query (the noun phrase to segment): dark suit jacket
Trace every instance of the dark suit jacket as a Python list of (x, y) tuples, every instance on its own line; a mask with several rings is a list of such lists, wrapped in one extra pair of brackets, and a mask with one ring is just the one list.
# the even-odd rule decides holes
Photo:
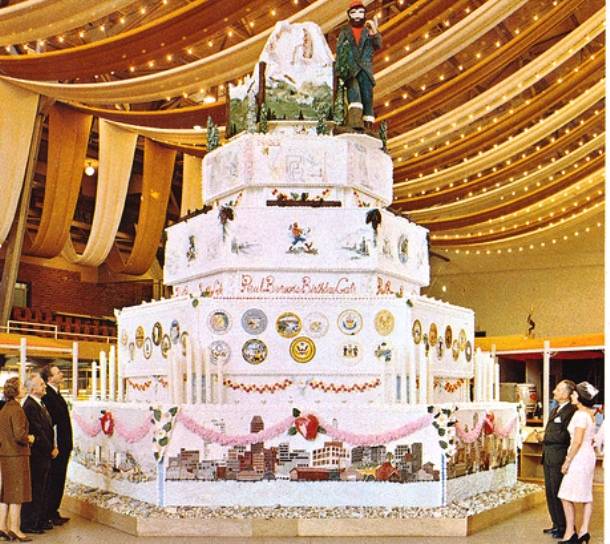
[(370, 36), (367, 27), (363, 28), (359, 44), (354, 38), (351, 26), (347, 25), (342, 28), (340, 32), (337, 44), (337, 50), (346, 43), (349, 45), (350, 57), (349, 66), (350, 64), (350, 77), (356, 77), (361, 70), (365, 71), (374, 86), (375, 80), (373, 73), (373, 56), (375, 51), (381, 48), (382, 44), (381, 34), (379, 32), (374, 36)]
[(54, 436), (51, 419), (45, 415), (40, 405), (35, 400), (28, 396), (23, 405), (23, 409), (28, 420), (29, 424), (29, 432), (35, 436), (35, 440), (31, 447), (31, 456), (51, 460), (51, 453), (54, 447)]
[(20, 404), (15, 400), (11, 400), (6, 402), (0, 411), (0, 456), (6, 457), (23, 456), (30, 456), (30, 448), (28, 442), (29, 427), (27, 418)]
[[(543, 457), (542, 462), (548, 465), (560, 465), (564, 462), (570, 443), (570, 436), (567, 428), (570, 421), (577, 408), (574, 404), (569, 403), (561, 408), (558, 413), (549, 419), (545, 428), (543, 446)], [(559, 422), (554, 421), (559, 418)]]
[(56, 428), (57, 436), (57, 445), (60, 455), (69, 454), (73, 448), (73, 435), (72, 428), (68, 406), (63, 396), (54, 390), (51, 386), (47, 386), (46, 393), (42, 400), (51, 416), (52, 422)]

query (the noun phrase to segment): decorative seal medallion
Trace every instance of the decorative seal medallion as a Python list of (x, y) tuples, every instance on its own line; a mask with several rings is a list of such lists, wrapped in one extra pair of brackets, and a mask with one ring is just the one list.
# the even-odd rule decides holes
[(296, 338), (291, 342), (290, 349), (290, 354), (295, 361), (302, 364), (310, 362), (314, 357), (316, 353), (316, 346), (312, 339), (302, 336)]
[(145, 359), (149, 359), (152, 355), (153, 345), (152, 341), (150, 337), (146, 337), (143, 344), (143, 352)]
[(215, 310), (209, 314), (208, 319), (208, 325), (211, 331), (216, 334), (225, 334), (230, 329), (231, 325), (231, 320), (227, 312), (223, 310)]
[(248, 334), (255, 335), (262, 334), (266, 330), (268, 322), (267, 318), (264, 312), (259, 309), (253, 308), (246, 311), (241, 318), (242, 327)]
[(457, 361), (459, 357), (460, 351), (460, 346), (459, 341), (458, 339), (454, 339), (452, 346), (452, 355), (454, 360)]
[(466, 333), (464, 329), (461, 329), (459, 333), (459, 341), (460, 351), (464, 351), (466, 346), (467, 341), (467, 337)]
[(428, 336), (430, 345), (435, 346), (437, 342), (438, 338), (438, 329), (436, 324), (435, 323), (431, 323), (429, 329), (429, 334)]
[(276, 320), (276, 330), (281, 337), (288, 338), (292, 338), (298, 335), (302, 329), (302, 323), (300, 317), (296, 314), (292, 312), (285, 312), (278, 316)]
[(163, 335), (163, 330), (162, 326), (160, 322), (156, 322), (153, 326), (152, 333), (152, 340), (154, 344), (154, 345), (158, 346), (161, 344), (161, 340)]
[(242, 355), (245, 361), (253, 365), (257, 365), (264, 362), (268, 354), (268, 349), (265, 343), (259, 339), (250, 339), (245, 342), (242, 348)]
[(394, 329), (395, 323), (395, 319), (393, 315), (390, 311), (384, 309), (378, 312), (375, 317), (374, 323), (376, 331), (382, 336), (386, 336), (392, 333)]
[(470, 341), (467, 341), (464, 349), (465, 355), (467, 362), (470, 362), (472, 359), (472, 345)]
[(138, 326), (136, 329), (135, 336), (135, 341), (136, 345), (138, 348), (142, 348), (144, 342), (145, 334), (144, 328), (142, 326)]
[(422, 327), (421, 322), (417, 319), (413, 321), (412, 330), (412, 334), (415, 344), (419, 344), (421, 342), (422, 338)]
[(362, 347), (357, 343), (353, 342), (349, 342), (339, 346), (339, 356), (344, 363), (351, 366), (358, 364), (362, 357)]
[(161, 351), (163, 358), (167, 358), (169, 350), (171, 349), (171, 341), (169, 335), (165, 334), (162, 338), (161, 343)]
[(172, 343), (175, 344), (179, 343), (180, 337), (180, 326), (177, 320), (173, 320), (171, 324), (170, 331), (169, 335)]
[(327, 331), (328, 333), (329, 324), (328, 320), (324, 314), (318, 312), (314, 312), (305, 317), (305, 329), (309, 335), (313, 338), (320, 338), (326, 335)]
[(228, 343), (222, 340), (216, 340), (209, 345), (210, 357), (210, 362), (215, 365), (220, 364), (224, 366), (229, 360), (231, 355), (231, 351), (230, 347)]
[(398, 241), (397, 249), (398, 251), (398, 256), (399, 260), (402, 264), (406, 264), (408, 260), (408, 239), (406, 235), (401, 235)]
[(453, 338), (452, 333), (452, 329), (450, 325), (447, 325), (445, 332), (444, 339), (445, 337), (445, 346), (447, 349), (451, 349)]
[(349, 309), (342, 312), (339, 316), (337, 322), (338, 327), (341, 332), (347, 335), (355, 335), (360, 332), (363, 326), (363, 320), (361, 315), (357, 311), (352, 309)]

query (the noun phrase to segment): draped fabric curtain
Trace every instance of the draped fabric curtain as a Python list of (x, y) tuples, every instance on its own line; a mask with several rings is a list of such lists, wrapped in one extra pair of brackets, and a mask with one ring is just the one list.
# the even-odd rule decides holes
[(22, 188), (31, 144), (39, 100), (39, 96), (30, 92), (0, 81), (0, 201), (2, 209), (0, 216), (0, 246), (6, 240), (14, 218)]
[(83, 253), (79, 255), (76, 251), (70, 238), (66, 242), (62, 254), (69, 261), (76, 264), (95, 267), (102, 264), (111, 250), (120, 222), (124, 208), (137, 140), (137, 134), (113, 125), (105, 120), (99, 120), (99, 158), (98, 181), (95, 208), (89, 238)]
[(135, 238), (131, 253), (124, 264), (119, 252), (114, 252), (112, 258), (108, 262), (109, 266), (116, 272), (138, 275), (144, 274), (150, 267), (154, 261), (165, 223), (167, 209), (172, 183), (176, 152), (146, 138), (144, 149), (144, 160), (142, 197)]
[(203, 204), (202, 173), (202, 159), (188, 154), (183, 154), (183, 176), (181, 206), (180, 214), (182, 218), (189, 213), (202, 208)]
[[(561, 40), (509, 77), (478, 95), (473, 99), (460, 107), (389, 140), (388, 144), (391, 149), (405, 144), (409, 145), (409, 152), (414, 153), (420, 149), (445, 138), (448, 133), (457, 132), (465, 126), (488, 114), (539, 81), (562, 64), (574, 56), (577, 51), (582, 48), (604, 31), (603, 10), (596, 13)], [(423, 137), (426, 144), (420, 143)], [(438, 130), (441, 134), (437, 135)]]
[(377, 85), (376, 95), (378, 99), (390, 94), (448, 59), (471, 44), (525, 4), (528, 0), (492, 0), (484, 3), (465, 18), (412, 53), (382, 70), (376, 75)]
[(554, 132), (593, 106), (605, 96), (605, 80), (602, 79), (575, 99), (527, 130), (523, 131), (515, 137), (468, 160), (434, 173), (413, 180), (395, 184), (395, 193), (398, 197), (407, 190), (412, 191), (416, 190), (420, 191), (434, 189), (440, 183), (444, 184), (457, 181), (491, 167), (511, 157), (515, 154)]
[(31, 255), (51, 258), (60, 254), (70, 234), (70, 227), (74, 214), (80, 189), (92, 120), (92, 116), (55, 103), (49, 113), (48, 152), (45, 189), (41, 221), (34, 240), (26, 252)]
[(52, 36), (94, 21), (133, 3), (133, 0), (27, 0), (22, 2), (0, 9), (0, 45), (7, 45), (32, 41)]
[[(79, 101), (92, 104), (133, 103), (153, 101), (180, 94), (197, 92), (200, 88), (208, 88), (238, 78), (251, 71), (273, 29), (270, 28), (250, 38), (215, 54), (185, 65), (144, 76), (124, 80), (100, 83), (79, 84), (39, 82), (10, 78), (6, 79), (22, 87), (44, 95), (64, 100)], [(317, 0), (286, 20), (290, 23), (308, 21), (319, 24), (324, 32), (330, 31), (346, 18), (345, 4), (336, 0)], [(365, 5), (371, 4), (372, 0), (362, 0)], [(508, 0), (496, 0), (504, 3)]]

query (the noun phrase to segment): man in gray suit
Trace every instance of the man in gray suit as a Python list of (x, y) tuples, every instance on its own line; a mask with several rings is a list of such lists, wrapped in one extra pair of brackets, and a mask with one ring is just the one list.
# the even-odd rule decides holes
[(373, 108), (373, 88), (375, 84), (375, 79), (373, 73), (373, 56), (375, 51), (381, 48), (382, 40), (374, 19), (366, 20), (366, 9), (362, 1), (353, 0), (348, 11), (349, 25), (344, 26), (340, 32), (337, 45), (337, 58), (342, 57), (341, 50), (346, 47), (348, 53), (344, 56), (348, 59), (346, 73), (339, 74), (345, 82), (349, 102), (347, 119), (348, 125), (354, 128), (371, 128), (375, 119)]

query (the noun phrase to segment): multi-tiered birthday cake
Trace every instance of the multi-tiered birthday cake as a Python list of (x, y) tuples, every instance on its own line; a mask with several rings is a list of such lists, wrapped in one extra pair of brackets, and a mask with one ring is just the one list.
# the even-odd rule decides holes
[[(474, 352), (474, 312), (420, 295), (429, 282), (427, 230), (385, 209), (392, 201), (392, 162), (377, 138), (361, 133), (332, 134), (332, 124), (313, 117), (332, 105), (333, 57), (317, 25), (278, 23), (261, 57), (265, 69), (256, 68), (253, 77), (231, 91), (231, 125), (234, 131), (247, 128), (204, 158), (203, 179), (205, 210), (168, 228), (164, 271), (165, 283), (172, 286), (175, 297), (119, 311), (118, 389), (95, 391), (96, 399), (74, 406), (78, 441), (70, 472), (73, 480), (160, 504), (219, 505), (401, 505), (434, 506), (516, 482), (516, 405), (494, 402), (494, 376), (487, 357)], [(256, 99), (265, 106), (251, 111)]]

